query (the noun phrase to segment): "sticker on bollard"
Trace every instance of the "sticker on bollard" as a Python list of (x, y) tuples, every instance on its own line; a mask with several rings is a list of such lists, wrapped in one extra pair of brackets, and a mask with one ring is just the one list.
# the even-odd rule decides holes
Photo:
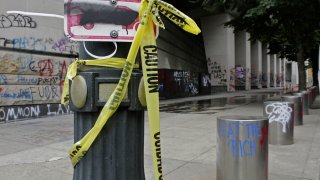
[(224, 116), (217, 118), (217, 126), (218, 130), (217, 141), (217, 180), (233, 180), (237, 179), (254, 180), (268, 180), (268, 119), (264, 117), (250, 116)]
[(264, 108), (263, 115), (269, 119), (269, 144), (280, 145), (288, 145), (293, 144), (294, 116), (294, 104), (290, 102), (282, 102), (274, 101), (276, 102), (268, 101), (264, 103)]
[(298, 96), (282, 96), (282, 101), (286, 102), (290, 102), (294, 103), (294, 125), (303, 125), (303, 110), (302, 97)]

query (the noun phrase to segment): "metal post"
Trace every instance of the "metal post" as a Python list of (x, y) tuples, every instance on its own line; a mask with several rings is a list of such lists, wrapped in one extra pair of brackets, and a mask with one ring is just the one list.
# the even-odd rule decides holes
[(293, 144), (294, 124), (294, 103), (290, 102), (268, 101), (264, 102), (264, 106), (263, 112), (264, 116), (268, 118), (269, 120), (269, 144), (280, 145), (288, 145)]
[[(142, 74), (134, 70), (128, 87), (127, 94), (120, 106), (113, 116), (108, 121), (102, 131), (86, 154), (75, 167), (73, 179), (78, 180), (144, 180), (144, 111), (138, 102), (137, 95), (138, 87)], [(79, 140), (91, 129), (98, 117), (106, 101), (111, 94), (119, 80), (122, 69), (109, 69), (97, 67), (93, 68), (87, 67), (78, 70), (78, 74), (85, 80), (88, 91), (85, 103), (82, 107), (72, 102), (82, 98), (74, 94), (70, 93), (71, 99), (70, 107), (74, 112), (74, 129), (75, 143)], [(92, 42), (87, 42), (87, 48), (93, 53), (100, 56), (108, 53), (108, 49), (113, 50), (112, 43)], [(126, 57), (129, 49), (129, 43), (119, 43), (118, 51), (115, 57)], [(84, 50), (81, 45), (80, 50), (80, 59), (93, 59)], [(74, 82), (70, 85), (72, 89), (77, 89), (77, 86), (81, 87)]]
[(308, 94), (304, 91), (301, 92), (292, 94), (295, 96), (299, 96), (302, 97), (303, 107), (303, 111), (304, 113), (302, 114), (307, 115), (309, 114), (308, 97)]
[(217, 180), (268, 180), (268, 119), (264, 117), (248, 116), (224, 116), (217, 118), (217, 133), (218, 131), (217, 140)]
[(282, 101), (294, 103), (294, 125), (303, 125), (303, 107), (302, 98), (299, 96), (282, 96)]

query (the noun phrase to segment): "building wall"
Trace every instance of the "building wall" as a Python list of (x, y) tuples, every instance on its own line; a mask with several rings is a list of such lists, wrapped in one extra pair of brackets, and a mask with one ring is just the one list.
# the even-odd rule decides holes
[(206, 59), (205, 54), (204, 45), (201, 38), (201, 34), (197, 36), (186, 32), (176, 25), (169, 21), (164, 18), (162, 18), (165, 24), (165, 29), (160, 29), (160, 33), (157, 40), (159, 59), (159, 68), (164, 69), (188, 70), (195, 72), (207, 72)]
[(0, 104), (0, 121), (6, 121), (18, 119), (25, 117), (35, 117), (45, 115), (61, 114), (70, 111), (59, 105), (64, 79), (67, 72), (67, 68), (77, 54), (78, 50), (77, 42), (73, 42), (66, 38), (63, 31), (63, 21), (62, 19), (16, 14), (8, 14), (7, 11), (14, 10), (33, 12), (42, 12), (63, 15), (63, 1), (43, 0), (18, 0), (6, 1), (2, 0), (0, 8)]

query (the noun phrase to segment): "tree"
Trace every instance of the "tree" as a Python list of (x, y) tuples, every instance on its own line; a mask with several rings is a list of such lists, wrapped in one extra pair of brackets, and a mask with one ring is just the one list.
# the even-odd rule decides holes
[(231, 26), (237, 31), (247, 31), (251, 36), (251, 40), (258, 40), (269, 45), (269, 54), (278, 54), (282, 57), (285, 57), (289, 60), (298, 62), (299, 80), (299, 89), (302, 90), (306, 89), (306, 77), (304, 60), (309, 59), (313, 61), (316, 60), (312, 54), (312, 50), (318, 47), (320, 40), (320, 2), (316, 0), (239, 0), (208, 0), (203, 2), (204, 7), (208, 9), (216, 6), (223, 5), (227, 11), (231, 13), (234, 17), (231, 21), (226, 23), (227, 26)]

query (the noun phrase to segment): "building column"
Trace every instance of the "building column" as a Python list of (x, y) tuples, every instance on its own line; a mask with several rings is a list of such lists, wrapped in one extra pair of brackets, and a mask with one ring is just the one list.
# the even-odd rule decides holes
[(262, 46), (261, 42), (257, 41), (258, 42), (251, 43), (251, 87), (254, 88), (262, 88)]
[(224, 23), (232, 19), (231, 15), (225, 14), (218, 14), (220, 15), (208, 16), (201, 19), (202, 30), (205, 48), (205, 51), (208, 64), (208, 70), (211, 75), (211, 84), (213, 92), (230, 91), (235, 91), (235, 73), (234, 69), (235, 61), (235, 36), (232, 28), (225, 27)]
[(275, 86), (276, 82), (276, 77), (275, 79), (276, 75), (276, 65), (275, 60), (276, 56), (273, 54), (271, 54), (270, 57), (270, 87), (277, 87)]
[(276, 72), (276, 86), (274, 87), (281, 87), (281, 70), (280, 72), (281, 68), (281, 60), (276, 54), (275, 57), (275, 62), (276, 68), (275, 66)]
[(287, 61), (284, 57), (284, 59), (282, 59), (282, 64), (281, 62), (282, 66), (282, 70), (281, 68), (282, 72), (282, 76), (283, 82), (282, 87), (286, 88), (286, 65)]
[(292, 81), (291, 85), (294, 91), (295, 90), (299, 90), (297, 89), (299, 84), (299, 79), (298, 66), (297, 62), (292, 62), (292, 72), (291, 77), (292, 75), (291, 79), (291, 83)]
[(235, 73), (236, 77), (235, 79), (236, 89), (243, 90), (250, 90), (251, 88), (251, 72), (250, 74), (251, 66), (251, 44), (249, 40), (250, 36), (248, 33), (244, 32), (239, 32), (235, 34)]
[(270, 86), (270, 55), (266, 53), (268, 52), (267, 48), (267, 45), (264, 44), (262, 47), (262, 86), (265, 88), (269, 88)]

